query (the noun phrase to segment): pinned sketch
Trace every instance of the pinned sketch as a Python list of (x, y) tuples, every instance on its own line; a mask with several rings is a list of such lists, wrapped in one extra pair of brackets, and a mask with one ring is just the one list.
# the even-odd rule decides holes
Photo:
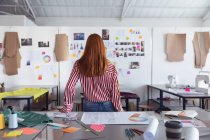
[(45, 41), (39, 41), (38, 43), (38, 47), (49, 47), (49, 41), (43, 42)]
[(84, 40), (85, 36), (84, 38), (84, 33), (74, 33), (73, 36), (74, 36), (74, 40)]
[(21, 46), (32, 46), (32, 38), (22, 38), (21, 41)]
[(107, 29), (102, 29), (102, 39), (105, 40), (109, 40), (109, 30)]

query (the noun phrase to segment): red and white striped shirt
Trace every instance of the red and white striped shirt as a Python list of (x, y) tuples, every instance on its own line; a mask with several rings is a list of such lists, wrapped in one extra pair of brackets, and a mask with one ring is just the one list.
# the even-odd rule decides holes
[(75, 93), (75, 85), (80, 78), (80, 82), (84, 93), (85, 98), (89, 101), (94, 102), (98, 102), (111, 101), (113, 104), (114, 108), (118, 111), (122, 111), (122, 107), (120, 97), (119, 87), (116, 69), (114, 65), (110, 63), (108, 64), (108, 68), (103, 75), (99, 76), (89, 77), (83, 75), (79, 73), (79, 70), (76, 62), (74, 65), (68, 81), (65, 89), (64, 96), (64, 105), (62, 109), (63, 112), (70, 112), (73, 108), (73, 100)]

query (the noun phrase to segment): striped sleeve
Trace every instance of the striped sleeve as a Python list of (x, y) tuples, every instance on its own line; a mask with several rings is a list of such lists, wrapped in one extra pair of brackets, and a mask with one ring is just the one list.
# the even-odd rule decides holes
[(66, 85), (65, 91), (64, 94), (64, 105), (61, 111), (64, 112), (71, 112), (73, 108), (73, 101), (75, 93), (75, 87), (77, 82), (79, 78), (79, 71), (77, 65), (77, 63), (74, 64), (74, 65), (68, 81)]
[(113, 75), (112, 90), (113, 88), (112, 93), (112, 102), (114, 107), (118, 112), (123, 111), (120, 97), (119, 85), (118, 80), (117, 72), (115, 67), (113, 67)]

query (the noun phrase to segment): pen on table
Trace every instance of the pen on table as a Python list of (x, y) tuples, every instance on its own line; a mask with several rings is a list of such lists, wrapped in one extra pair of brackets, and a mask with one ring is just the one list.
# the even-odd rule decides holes
[(130, 129), (132, 128), (128, 129), (132, 135), (134, 138), (135, 136), (135, 135), (132, 129)]
[(130, 139), (128, 140), (130, 140), (131, 137), (129, 132), (128, 129), (125, 129), (126, 136)]
[(142, 136), (144, 132), (138, 129), (134, 128), (131, 129), (137, 134), (141, 136), (141, 134)]

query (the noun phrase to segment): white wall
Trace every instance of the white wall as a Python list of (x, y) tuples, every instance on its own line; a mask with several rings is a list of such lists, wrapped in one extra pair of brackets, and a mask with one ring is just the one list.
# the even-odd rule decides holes
[[(170, 74), (175, 74), (178, 76), (180, 84), (190, 84), (194, 85), (196, 75), (200, 69), (194, 68), (194, 49), (192, 43), (193, 36), (195, 31), (210, 31), (210, 28), (196, 27), (176, 27), (178, 28), (170, 27), (158, 27), (154, 28), (142, 27), (135, 27), (140, 29), (143, 33), (145, 40), (145, 58), (141, 58), (140, 68), (139, 71), (134, 72), (134, 75), (129, 77), (119, 77), (121, 90), (129, 90), (134, 92), (141, 96), (141, 101), (143, 100), (146, 93), (145, 84), (163, 84), (168, 83), (167, 76)], [(6, 82), (6, 86), (12, 86), (24, 84), (30, 85), (35, 84), (58, 84), (60, 80), (61, 93), (64, 91), (65, 85), (72, 67), (72, 63), (70, 61), (66, 62), (61, 62), (59, 65), (52, 56), (52, 62), (56, 68), (60, 68), (60, 79), (41, 81), (37, 81), (33, 79), (33, 71), (29, 71), (26, 67), (26, 63), (27, 57), (32, 57), (26, 52), (30, 51), (43, 50), (49, 53), (53, 56), (53, 52), (55, 36), (56, 33), (65, 33), (69, 35), (69, 41), (72, 41), (74, 31), (75, 32), (85, 32), (86, 35), (93, 32), (101, 34), (101, 28), (107, 28), (112, 30), (119, 29), (125, 29), (129, 27), (63, 27), (12, 27), (6, 26), (0, 28), (0, 42), (3, 42), (4, 36), (4, 32), (9, 31), (17, 31), (19, 34), (19, 38), (33, 37), (33, 49), (28, 46), (21, 47), (20, 51), (22, 56), (21, 65), (22, 66), (19, 75), (15, 76), (8, 76), (3, 73), (4, 69), (3, 65), (0, 65), (0, 82), (2, 81)], [(180, 62), (170, 62), (166, 61), (165, 46), (165, 37), (166, 33), (186, 33), (186, 46), (187, 44), (186, 52), (184, 56), (184, 61)], [(51, 44), (49, 48), (45, 48), (41, 49), (37, 47), (37, 43), (42, 40), (45, 41), (49, 40)], [(210, 54), (208, 54), (206, 65), (204, 68), (204, 70), (210, 71)], [(127, 62), (123, 59), (117, 62), (121, 63)], [(78, 94), (82, 90), (77, 90)], [(30, 68), (34, 70), (34, 67)]]
[[(194, 65), (195, 56), (194, 51), (193, 43), (192, 43), (194, 36), (194, 32), (210, 31), (210, 28), (154, 28), (153, 35), (153, 58), (152, 79), (152, 83), (155, 84), (163, 84), (168, 83), (167, 75), (177, 75), (178, 77), (179, 84), (184, 84), (195, 85), (195, 78), (201, 69), (199, 68), (195, 68)], [(166, 55), (165, 51), (166, 41), (166, 34), (169, 33), (182, 33), (186, 34), (186, 52), (184, 55), (184, 61), (178, 62), (170, 62), (166, 61)], [(208, 54), (205, 67), (202, 69), (205, 71), (210, 71), (210, 54)]]
[(0, 26), (36, 26), (36, 24), (25, 16), (21, 15), (0, 15)]
[(26, 17), (24, 17), (24, 26), (37, 26), (34, 21), (33, 21), (30, 19)]
[(185, 19), (181, 19), (167, 18), (163, 19), (159, 18), (142, 18), (144, 19), (138, 18), (131, 18), (133, 19), (127, 18), (123, 18), (122, 20), (114, 18), (79, 18), (51, 17), (39, 17), (37, 18), (36, 19), (36, 24), (39, 26), (98, 26), (119, 26), (117, 27), (126, 26), (148, 27), (193, 27), (201, 27), (203, 23), (204, 22), (200, 19), (189, 19), (191, 18)]

